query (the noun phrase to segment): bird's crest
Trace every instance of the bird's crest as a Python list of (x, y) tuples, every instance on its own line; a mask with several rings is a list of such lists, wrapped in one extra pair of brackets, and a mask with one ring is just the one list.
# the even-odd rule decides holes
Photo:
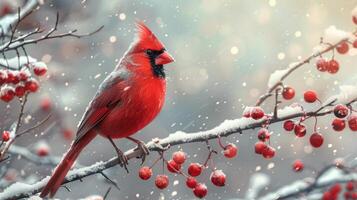
[(139, 21), (137, 22), (136, 23), (136, 45), (135, 45), (137, 49), (135, 50), (144, 50), (148, 49), (155, 50), (160, 50), (164, 48), (163, 44), (162, 44), (152, 32), (143, 22)]

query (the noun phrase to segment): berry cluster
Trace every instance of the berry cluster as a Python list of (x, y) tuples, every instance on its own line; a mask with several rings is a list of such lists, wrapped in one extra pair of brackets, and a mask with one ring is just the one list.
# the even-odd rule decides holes
[[(187, 168), (187, 174), (182, 171), (182, 166), (185, 162), (187, 158), (186, 153), (182, 151), (177, 151), (173, 153), (171, 159), (167, 161), (162, 157), (161, 157), (166, 164), (166, 167), (169, 172), (176, 174), (180, 174), (186, 178), (186, 186), (190, 189), (192, 189), (194, 195), (199, 198), (202, 198), (206, 196), (208, 191), (207, 186), (203, 183), (198, 182), (197, 177), (201, 175), (204, 170), (210, 168), (206, 165), (211, 158), (211, 154), (217, 152), (211, 150), (205, 164), (195, 163), (190, 163)], [(226, 176), (222, 170), (218, 170), (213, 168), (210, 176), (210, 180), (212, 184), (216, 186), (221, 187), (225, 186)], [(164, 174), (158, 174), (155, 179), (155, 184), (158, 189), (165, 189), (169, 184), (169, 177)], [(238, 151), (237, 147), (231, 143), (223, 147), (223, 155), (228, 158), (232, 158), (236, 156)], [(139, 171), (139, 177), (143, 180), (147, 180), (151, 178), (152, 174), (152, 168), (158, 160), (150, 167), (148, 166), (141, 167)], [(219, 140), (220, 146), (222, 146), (222, 144)]]
[(259, 141), (255, 144), (255, 153), (258, 154), (262, 155), (264, 158), (269, 159), (274, 157), (275, 155), (275, 148), (271, 147), (267, 142), (269, 142), (271, 133), (265, 128), (261, 128), (258, 132), (258, 137), (257, 135)]
[(343, 196), (344, 197), (339, 198), (340, 194), (342, 194), (343, 188), (340, 183), (339, 185), (338, 183), (332, 186), (326, 191), (323, 193), (322, 200), (335, 200), (344, 198), (346, 200), (356, 200), (357, 198), (357, 182), (355, 181), (350, 181), (345, 184), (345, 186)]
[(19, 98), (23, 97), (28, 91), (33, 93), (38, 91), (39, 86), (39, 82), (35, 78), (31, 77), (30, 69), (32, 68), (33, 72), (36, 76), (41, 76), (45, 75), (47, 71), (47, 67), (44, 63), (40, 62), (35, 62), (37, 63), (26, 64), (24, 68), (18, 71), (8, 70), (0, 70), (0, 99), (5, 102), (9, 102), (14, 99), (15, 96)]
[(332, 127), (335, 131), (339, 132), (343, 130), (346, 126), (346, 121), (347, 121), (349, 128), (353, 131), (357, 131), (357, 116), (356, 114), (352, 114), (353, 112), (352, 108), (341, 104), (339, 104), (334, 107), (334, 114), (336, 118), (332, 121)]

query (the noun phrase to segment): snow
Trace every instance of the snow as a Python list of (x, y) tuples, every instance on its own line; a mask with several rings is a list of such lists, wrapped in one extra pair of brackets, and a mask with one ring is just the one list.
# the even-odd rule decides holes
[(257, 198), (260, 191), (270, 183), (270, 179), (268, 175), (261, 173), (256, 173), (251, 176), (248, 189), (245, 196), (245, 199), (255, 199)]
[(278, 70), (274, 71), (270, 76), (268, 82), (268, 87), (270, 88), (274, 86), (276, 84), (281, 81), (283, 76), (287, 74), (289, 71), (290, 70), (296, 66), (298, 64), (296, 63), (291, 63), (286, 69)]
[(335, 44), (341, 41), (342, 40), (347, 39), (351, 37), (353, 37), (351, 33), (338, 29), (334, 26), (330, 26), (324, 31), (324, 35), (323, 38), (325, 43), (334, 44)]
[[(24, 65), (28, 63), (29, 60), (29, 64), (30, 63), (38, 62), (36, 61), (38, 60), (30, 56), (29, 56), (27, 61), (27, 56), (21, 56), (19, 57), (15, 57), (8, 59), (7, 58), (7, 63), (5, 59), (1, 58), (0, 59), (0, 64), (3, 65), (7, 66), (9, 64), (10, 67), (13, 68), (19, 68), (19, 66), (23, 66)], [(20, 62), (20, 65), (19, 64)]]
[(332, 96), (325, 101), (327, 102), (324, 102), (324, 106), (325, 105), (334, 100), (336, 100), (336, 103), (346, 104), (354, 100), (355, 99), (357, 99), (357, 85), (343, 85), (339, 86), (340, 91), (339, 94)]

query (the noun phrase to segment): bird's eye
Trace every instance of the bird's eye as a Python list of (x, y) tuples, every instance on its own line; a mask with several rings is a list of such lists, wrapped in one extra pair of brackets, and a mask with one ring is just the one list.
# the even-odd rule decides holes
[(147, 49), (146, 52), (146, 54), (151, 55), (152, 55), (153, 51), (151, 49)]

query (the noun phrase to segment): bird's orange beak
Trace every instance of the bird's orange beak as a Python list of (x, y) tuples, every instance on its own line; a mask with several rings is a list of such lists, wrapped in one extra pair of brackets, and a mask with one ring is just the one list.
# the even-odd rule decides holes
[(158, 56), (155, 60), (155, 64), (158, 65), (162, 65), (167, 64), (173, 62), (174, 62), (174, 58), (168, 53), (166, 51), (164, 52)]

